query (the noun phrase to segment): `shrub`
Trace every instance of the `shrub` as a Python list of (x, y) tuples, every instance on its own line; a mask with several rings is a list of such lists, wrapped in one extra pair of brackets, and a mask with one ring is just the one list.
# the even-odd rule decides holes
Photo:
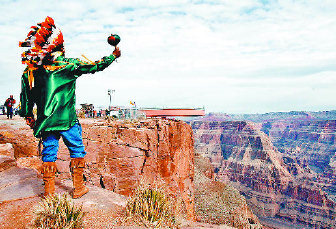
[(172, 228), (176, 227), (176, 223), (175, 218), (173, 211), (173, 207), (172, 200), (167, 191), (164, 187), (156, 183), (150, 185), (146, 184), (142, 181), (138, 188), (136, 190), (133, 195), (128, 201), (126, 207), (126, 215), (127, 219), (131, 219), (135, 222), (139, 222), (139, 221), (148, 227), (168, 227)]
[(67, 194), (63, 194), (62, 196), (60, 195), (49, 196), (42, 200), (42, 201), (38, 207), (35, 212), (36, 216), (34, 223), (34, 228), (43, 229), (57, 229), (61, 228), (68, 229), (76, 229), (83, 228), (83, 219), (85, 214), (82, 209), (82, 207), (75, 207), (71, 200)]

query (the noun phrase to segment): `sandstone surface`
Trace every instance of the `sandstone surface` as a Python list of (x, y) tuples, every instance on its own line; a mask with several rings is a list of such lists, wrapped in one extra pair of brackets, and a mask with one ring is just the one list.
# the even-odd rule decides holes
[[(84, 228), (117, 228), (121, 226), (119, 217), (123, 217), (127, 197), (140, 178), (144, 178), (148, 180), (159, 178), (165, 180), (170, 187), (172, 192), (183, 197), (182, 200), (193, 210), (194, 182), (194, 165), (192, 133), (191, 127), (182, 122), (162, 120), (146, 120), (142, 122), (115, 122), (107, 123), (103, 121), (81, 120), (84, 132), (85, 143), (88, 151), (88, 165), (85, 172), (86, 184), (90, 188), (90, 192), (81, 198), (74, 200), (74, 204), (81, 205), (87, 214), (84, 220)], [(41, 166), (41, 161), (37, 151), (38, 141), (32, 135), (32, 131), (25, 125), (23, 120), (17, 117), (12, 120), (4, 120), (0, 118), (0, 204), (0, 228), (26, 228), (30, 226), (33, 220), (35, 207), (39, 204), (43, 190), (42, 181), (39, 171)], [(56, 178), (56, 193), (69, 193), (72, 189), (72, 182), (69, 178), (68, 163), (69, 156), (65, 146), (61, 144), (58, 162), (59, 172)], [(181, 223), (180, 228), (233, 228), (226, 225), (216, 225), (209, 223), (186, 220)], [(254, 220), (251, 225), (257, 222), (252, 213), (245, 214), (246, 207), (242, 206), (242, 212), (236, 212), (238, 218), (243, 215)], [(214, 175), (212, 169), (207, 169), (204, 173), (207, 179), (213, 179)], [(193, 216), (193, 212), (186, 208), (186, 214)], [(122, 182), (129, 182), (130, 188), (126, 188)], [(132, 162), (132, 158), (138, 158), (142, 160)], [(127, 228), (140, 228), (131, 226)], [(116, 192), (127, 194), (122, 195)]]
[[(140, 121), (117, 121), (107, 122), (103, 120), (97, 121), (85, 119), (81, 120), (83, 130), (83, 137), (87, 153), (86, 159), (87, 163), (84, 174), (87, 184), (102, 188), (123, 195), (130, 195), (136, 188), (139, 182), (143, 179), (149, 182), (161, 179), (168, 185), (170, 192), (176, 197), (176, 208), (183, 209), (188, 219), (194, 219), (194, 151), (193, 132), (189, 125), (181, 121), (157, 119), (151, 119)], [(19, 168), (27, 167), (39, 171), (41, 164), (38, 153), (38, 140), (33, 137), (32, 132), (23, 122), (0, 120), (0, 143), (5, 144), (9, 143), (13, 146), (15, 158)], [(58, 177), (62, 180), (71, 180), (69, 169), (69, 152), (61, 141), (57, 162), (58, 170)]]

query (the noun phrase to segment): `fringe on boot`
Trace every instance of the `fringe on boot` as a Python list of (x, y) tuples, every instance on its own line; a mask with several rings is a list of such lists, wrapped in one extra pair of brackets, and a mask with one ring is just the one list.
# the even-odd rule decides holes
[(43, 162), (42, 169), (43, 178), (45, 189), (44, 197), (45, 197), (56, 194), (55, 193), (55, 174), (57, 170), (55, 162)]
[(85, 161), (84, 158), (72, 158), (70, 164), (70, 170), (72, 174), (73, 181), (73, 185), (74, 189), (72, 194), (74, 199), (82, 197), (85, 193), (86, 194), (89, 190), (84, 184), (83, 174), (85, 165)]

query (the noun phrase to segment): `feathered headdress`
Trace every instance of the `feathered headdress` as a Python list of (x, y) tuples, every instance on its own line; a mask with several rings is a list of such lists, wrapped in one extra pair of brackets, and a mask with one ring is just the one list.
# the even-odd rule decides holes
[(64, 49), (63, 42), (64, 44), (63, 36), (62, 32), (55, 26), (54, 21), (51, 17), (46, 17), (45, 21), (34, 26), (31, 27), (31, 31), (28, 33), (27, 37), (24, 42), (19, 42), (19, 47), (29, 47), (29, 49), (22, 53), (22, 63), (27, 65), (30, 72), (28, 76), (29, 84), (32, 89), (34, 81), (32, 71), (36, 69), (44, 63), (45, 58), (52, 58), (52, 53), (59, 51), (64, 53)]

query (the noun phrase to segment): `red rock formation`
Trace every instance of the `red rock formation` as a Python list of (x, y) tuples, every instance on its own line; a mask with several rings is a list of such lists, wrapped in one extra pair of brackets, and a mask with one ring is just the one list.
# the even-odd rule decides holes
[(23, 121), (21, 122), (13, 121), (10, 126), (9, 124), (3, 123), (0, 124), (0, 144), (11, 143), (13, 148), (14, 148), (14, 158), (33, 156), (37, 156), (38, 154), (37, 150), (38, 148), (38, 139), (37, 139), (33, 136), (32, 131)]
[(195, 156), (195, 209), (198, 221), (212, 223), (229, 225), (236, 228), (252, 228), (256, 229), (263, 228), (258, 219), (251, 211), (248, 207), (245, 198), (239, 194), (238, 190), (235, 189), (227, 184), (214, 179), (215, 175), (213, 171), (213, 167), (208, 158), (204, 158), (200, 156)]
[(263, 130), (268, 133), (274, 145), (285, 155), (295, 157), (306, 163), (314, 168), (316, 172), (320, 173), (320, 171), (330, 168), (329, 162), (332, 157), (334, 157), (336, 150), (336, 120), (331, 121), (285, 121), (267, 122), (263, 124)]
[(188, 216), (193, 219), (194, 193), (193, 181), (194, 177), (194, 162), (193, 135), (191, 127), (185, 123), (180, 121), (171, 121), (159, 119), (141, 121), (130, 123), (118, 121), (109, 124), (103, 123), (95, 125), (83, 123), (83, 136), (86, 147), (88, 168), (85, 174), (88, 182), (97, 185), (124, 195), (129, 195), (137, 187), (137, 183), (143, 178), (150, 181), (158, 179), (163, 179), (169, 186), (171, 190), (177, 197), (181, 196), (187, 208)]
[[(87, 167), (84, 174), (87, 182), (99, 187), (102, 187), (120, 194), (126, 195), (130, 195), (142, 178), (150, 182), (159, 179), (165, 181), (172, 193), (177, 198), (182, 198), (183, 202), (177, 201), (177, 208), (183, 209), (184, 207), (189, 219), (194, 219), (194, 187), (193, 183), (194, 175), (194, 150), (193, 133), (191, 127), (187, 124), (181, 121), (154, 119), (150, 119), (138, 122), (120, 121), (115, 121), (108, 123), (104, 121), (96, 122), (85, 120), (81, 120), (83, 131), (83, 137), (87, 153), (86, 159), (87, 163)], [(7, 126), (0, 131), (0, 143), (4, 143), (9, 142), (13, 144), (15, 156), (18, 160), (18, 164), (23, 164), (27, 167), (39, 169), (41, 163), (37, 157), (37, 141), (32, 135), (32, 131), (24, 125), (16, 123), (17, 126)], [(64, 144), (61, 143), (57, 163), (60, 178), (66, 179), (70, 179), (69, 164), (69, 154)], [(22, 135), (25, 136), (25, 141), (22, 141)]]
[(253, 123), (245, 122), (196, 122), (191, 123), (194, 130), (196, 152), (210, 159), (215, 168), (216, 175), (218, 179), (232, 182), (236, 188), (244, 194), (253, 211), (259, 216), (274, 217), (282, 217), (297, 223), (303, 223), (306, 225), (319, 226), (328, 228), (336, 226), (335, 221), (335, 209), (336, 205), (314, 180), (316, 174), (311, 172), (309, 168), (301, 165), (295, 160), (287, 155), (283, 156), (272, 143), (269, 137), (261, 131)]

